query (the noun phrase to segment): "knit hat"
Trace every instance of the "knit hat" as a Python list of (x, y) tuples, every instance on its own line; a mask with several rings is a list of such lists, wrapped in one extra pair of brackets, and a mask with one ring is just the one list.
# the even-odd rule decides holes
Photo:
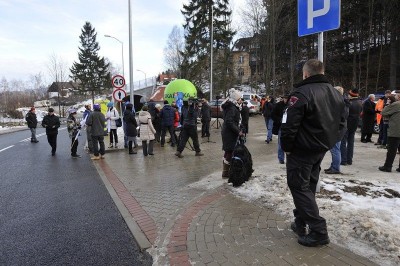
[(93, 105), (93, 109), (96, 110), (100, 111), (101, 109), (100, 104), (97, 103)]
[(232, 87), (229, 91), (229, 95), (231, 96), (229, 96), (232, 101), (237, 101), (242, 97), (242, 93), (240, 91), (236, 90), (233, 88)]
[(129, 104), (126, 104), (126, 109), (128, 110), (132, 110), (133, 109), (133, 105), (131, 103), (127, 103)]
[(49, 108), (48, 111), (49, 113), (54, 112), (54, 109), (53, 108)]
[(353, 88), (355, 89), (351, 89), (349, 92), (349, 95), (353, 97), (358, 97), (359, 95), (359, 90), (357, 88)]
[(75, 109), (70, 109), (69, 113), (72, 114), (77, 113), (77, 110)]
[(107, 104), (107, 108), (108, 106), (109, 108), (114, 106), (113, 102), (108, 102)]

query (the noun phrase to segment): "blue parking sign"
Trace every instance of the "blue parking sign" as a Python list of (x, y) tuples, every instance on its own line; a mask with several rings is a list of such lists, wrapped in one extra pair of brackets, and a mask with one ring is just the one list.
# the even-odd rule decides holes
[(303, 36), (326, 31), (331, 30), (338, 29), (340, 26), (340, 9), (341, 0), (298, 0), (298, 36)]

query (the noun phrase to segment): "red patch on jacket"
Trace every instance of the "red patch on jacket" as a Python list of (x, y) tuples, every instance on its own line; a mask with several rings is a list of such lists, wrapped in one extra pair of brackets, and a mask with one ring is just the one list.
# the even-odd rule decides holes
[(296, 102), (300, 99), (294, 96), (290, 96), (292, 97), (289, 99), (289, 107), (294, 106), (292, 105), (296, 104)]

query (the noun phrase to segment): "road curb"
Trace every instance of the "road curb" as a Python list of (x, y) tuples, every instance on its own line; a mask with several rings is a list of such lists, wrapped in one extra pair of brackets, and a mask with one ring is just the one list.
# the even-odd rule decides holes
[(152, 245), (133, 218), (131, 214), (122, 201), (119, 197), (117, 193), (112, 185), (109, 181), (101, 166), (97, 163), (94, 164), (100, 176), (110, 195), (116, 205), (127, 225), (137, 243), (139, 247), (142, 251), (147, 249), (151, 247)]

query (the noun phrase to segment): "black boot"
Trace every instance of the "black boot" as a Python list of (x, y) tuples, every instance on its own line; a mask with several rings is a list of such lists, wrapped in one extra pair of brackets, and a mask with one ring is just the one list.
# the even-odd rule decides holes
[(299, 224), (299, 226), (294, 222), (292, 222), (291, 225), (291, 230), (295, 233), (300, 237), (302, 237), (306, 235), (307, 234), (306, 229), (306, 227), (304, 226), (300, 226)]
[(304, 246), (311, 247), (315, 247), (321, 245), (326, 245), (330, 243), (330, 240), (328, 234), (321, 234), (314, 231), (311, 231), (308, 235), (299, 237), (298, 239), (298, 243)]

